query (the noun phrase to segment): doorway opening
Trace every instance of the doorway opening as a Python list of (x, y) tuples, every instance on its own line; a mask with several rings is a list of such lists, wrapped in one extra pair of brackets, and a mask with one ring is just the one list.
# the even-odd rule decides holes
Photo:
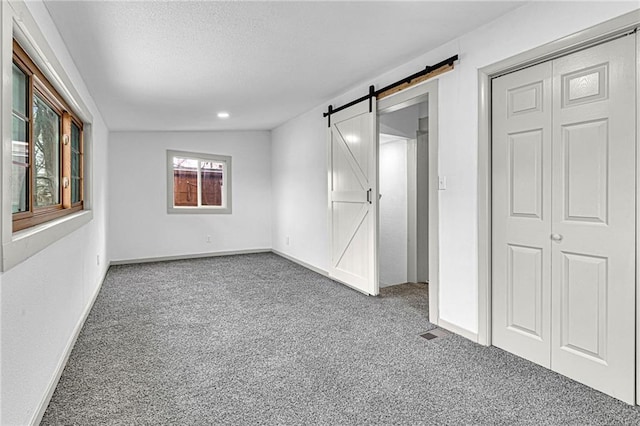
[(429, 102), (428, 94), (414, 103), (389, 110), (381, 111), (378, 118), (379, 205), (378, 234), (378, 281), (381, 294), (404, 292), (408, 292), (422, 299), (426, 311), (428, 304), (429, 258)]
[[(405, 175), (404, 182), (415, 182), (415, 195), (410, 197), (408, 188), (402, 190), (405, 198), (404, 236), (402, 265), (404, 281), (427, 281), (424, 314), (430, 323), (440, 326), (448, 326), (439, 317), (438, 279), (439, 275), (438, 208), (439, 203), (438, 188), (433, 185), (438, 182), (438, 79), (433, 79), (395, 92), (366, 97), (329, 112), (331, 118), (328, 122), (328, 212), (330, 236), (330, 263), (327, 271), (330, 278), (363, 293), (374, 296), (380, 294), (379, 217), (380, 194), (379, 189), (379, 155), (380, 115), (385, 122), (382, 133), (405, 139), (406, 146), (412, 146), (411, 140), (415, 140), (415, 178), (408, 180)], [(404, 109), (416, 112), (412, 131), (405, 135), (385, 129), (388, 125), (385, 116)], [(409, 215), (409, 202), (414, 199), (413, 216)], [(390, 198), (399, 192), (394, 187), (388, 194)], [(409, 242), (409, 227), (415, 224), (411, 233), (413, 241)], [(405, 174), (408, 171), (405, 152)], [(383, 280), (383, 285), (392, 283)], [(424, 178), (417, 177), (424, 172)]]

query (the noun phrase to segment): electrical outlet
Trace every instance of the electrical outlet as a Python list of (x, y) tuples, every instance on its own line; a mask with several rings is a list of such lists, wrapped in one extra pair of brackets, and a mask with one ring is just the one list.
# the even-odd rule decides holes
[(207, 243), (211, 243), (211, 236), (209, 235), (207, 235), (206, 240)]

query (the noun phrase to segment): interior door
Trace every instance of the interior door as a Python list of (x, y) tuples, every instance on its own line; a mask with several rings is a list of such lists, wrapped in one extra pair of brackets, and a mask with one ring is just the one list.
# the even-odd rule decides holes
[(492, 215), (492, 262), (492, 341), (494, 345), (546, 367), (550, 368), (551, 244), (549, 237), (551, 226), (551, 104), (552, 64), (548, 62), (492, 80), (493, 111), (492, 164)]
[(552, 325), (552, 369), (629, 403), (634, 403), (635, 339), (635, 162), (636, 156), (635, 59), (635, 37), (627, 36), (611, 42), (554, 60), (553, 134), (552, 265)]
[(492, 210), (492, 322), (493, 344), (629, 403), (634, 403), (635, 383), (636, 135), (635, 38), (625, 37), (498, 78), (493, 81)]
[(329, 186), (330, 258), (329, 276), (366, 294), (377, 295), (378, 291), (376, 256), (376, 245), (377, 231), (376, 227), (378, 200), (377, 193), (377, 117), (375, 97), (370, 102), (367, 100), (330, 115), (329, 138)]

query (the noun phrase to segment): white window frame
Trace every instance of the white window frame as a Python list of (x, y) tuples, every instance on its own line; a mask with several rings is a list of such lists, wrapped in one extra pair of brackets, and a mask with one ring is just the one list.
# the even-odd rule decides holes
[[(172, 150), (167, 150), (167, 214), (232, 214), (232, 156), (223, 155), (200, 153)], [(173, 161), (175, 157), (197, 160), (197, 206), (174, 206), (174, 174)], [(213, 161), (223, 163), (222, 202), (222, 206), (201, 206), (201, 186), (200, 161)]]

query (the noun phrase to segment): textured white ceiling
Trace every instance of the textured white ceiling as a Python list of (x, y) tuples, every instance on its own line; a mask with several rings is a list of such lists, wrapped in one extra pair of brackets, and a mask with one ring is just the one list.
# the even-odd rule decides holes
[[(270, 129), (359, 83), (382, 73), (490, 21), (522, 4), (511, 2), (255, 2), (154, 1), (134, 2), (108, 1), (49, 1), (45, 2), (82, 75), (111, 130), (177, 130)], [(220, 111), (229, 111), (232, 117), (224, 121), (215, 116)]]

